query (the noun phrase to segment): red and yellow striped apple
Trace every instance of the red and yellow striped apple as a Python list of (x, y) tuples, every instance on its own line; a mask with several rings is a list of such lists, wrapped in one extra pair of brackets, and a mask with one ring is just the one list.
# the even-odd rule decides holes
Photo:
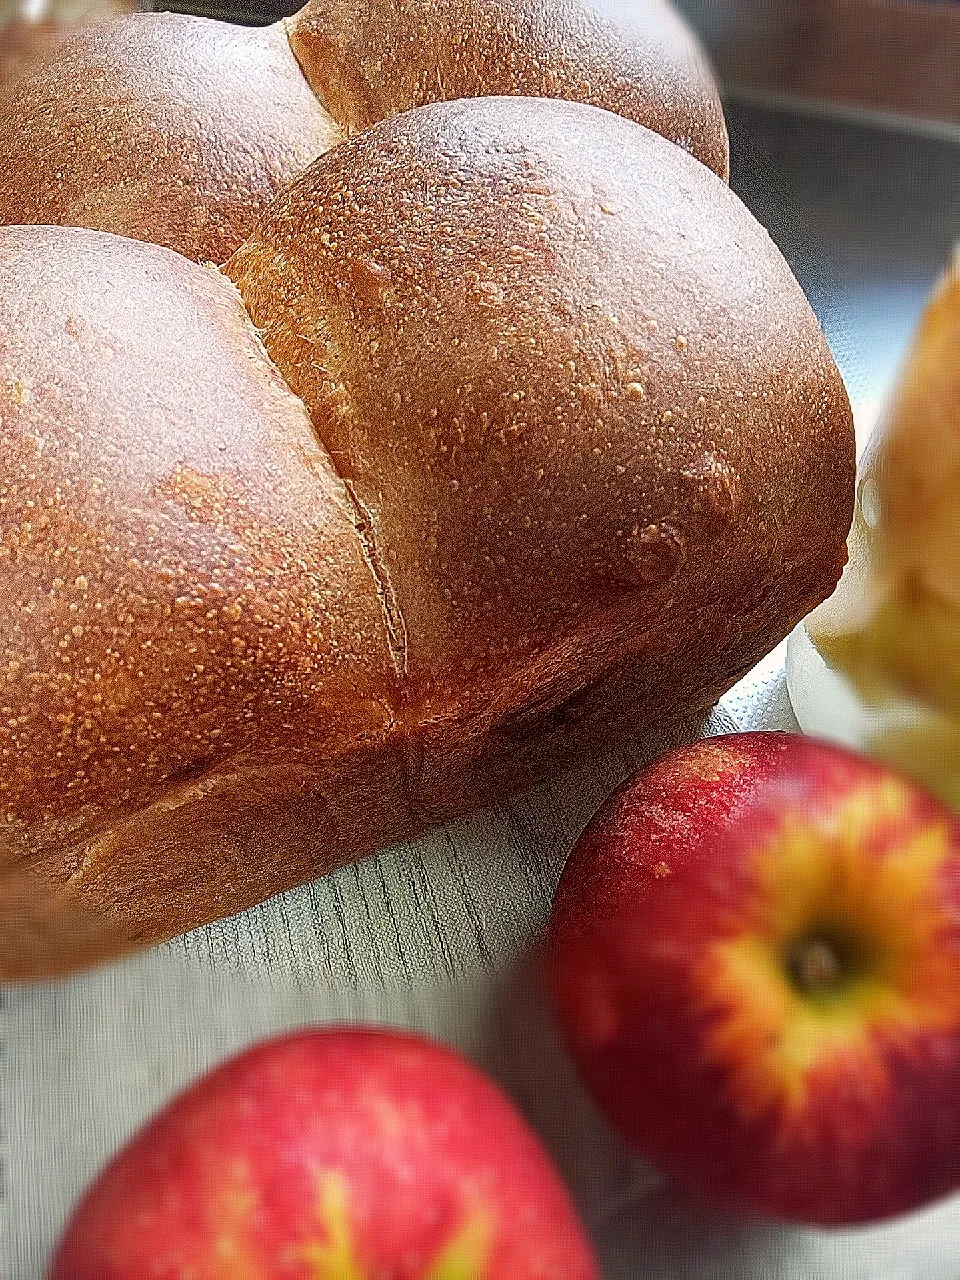
[(423, 1039), (384, 1030), (307, 1030), (253, 1047), (209, 1074), (174, 1100), (109, 1165), (76, 1208), (52, 1264), (51, 1280), (449, 1280), (596, 1280), (597, 1268), (565, 1191), (540, 1145), (502, 1094), (457, 1054)]
[(612, 798), (585, 832), (565, 868), (551, 919), (550, 958), (555, 1005), (573, 1053), (599, 1104), (629, 1143), (696, 1193), (726, 1208), (822, 1224), (852, 1223), (904, 1212), (960, 1187), (960, 823), (942, 804), (888, 768), (833, 745), (773, 732), (717, 737), (674, 752)]

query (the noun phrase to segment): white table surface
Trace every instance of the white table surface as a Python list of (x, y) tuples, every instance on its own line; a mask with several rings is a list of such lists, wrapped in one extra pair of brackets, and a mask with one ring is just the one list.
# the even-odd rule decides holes
[(782, 648), (725, 699), (706, 723), (621, 750), (492, 810), (127, 961), (59, 983), (8, 990), (4, 1003), (3, 1089), (6, 1166), (4, 1280), (37, 1280), (69, 1205), (102, 1163), (163, 1101), (200, 1072), (260, 1036), (311, 1022), (370, 1021), (419, 1028), (460, 1047), (504, 1085), (547, 1143), (570, 1186), (600, 1253), (606, 1276), (632, 1280), (955, 1280), (960, 1274), (960, 1198), (887, 1226), (834, 1234), (715, 1218), (692, 1206), (622, 1148), (586, 1097), (556, 1038), (541, 995), (537, 951), (553, 889), (569, 848), (592, 811), (621, 778), (675, 740), (742, 727), (795, 728), (782, 676)]

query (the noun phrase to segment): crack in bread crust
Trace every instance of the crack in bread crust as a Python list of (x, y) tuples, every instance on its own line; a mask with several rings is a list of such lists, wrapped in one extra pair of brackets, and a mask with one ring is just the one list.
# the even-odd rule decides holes
[[(223, 268), (215, 269), (236, 295), (244, 309), (260, 350), (290, 391), (303, 405), (311, 425), (314, 437), (342, 486), (351, 509), (351, 521), (356, 532), (362, 556), (370, 574), (382, 615), (385, 638), (394, 674), (388, 705), (392, 720), (391, 729), (399, 735), (404, 767), (405, 799), (412, 813), (422, 814), (416, 782), (421, 770), (418, 752), (406, 721), (408, 681), (408, 630), (377, 535), (375, 518), (356, 491), (354, 483), (346, 476), (307, 402), (295, 389), (271, 354), (253, 317), (243, 292)], [(356, 411), (343, 381), (337, 379), (339, 410), (343, 415), (355, 415)], [(329, 369), (336, 359), (334, 344), (328, 340), (324, 344), (325, 366)]]
[[(349, 496), (355, 510), (354, 525), (361, 543), (364, 559), (371, 573), (383, 613), (390, 653), (402, 696), (402, 684), (407, 676), (407, 633), (406, 624), (387, 568), (379, 548), (373, 516), (357, 494), (353, 483), (337, 472)], [(332, 465), (336, 468), (332, 454), (327, 450)]]

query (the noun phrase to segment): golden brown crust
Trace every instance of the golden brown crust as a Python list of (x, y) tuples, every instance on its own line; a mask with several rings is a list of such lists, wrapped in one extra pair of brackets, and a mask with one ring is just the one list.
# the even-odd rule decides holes
[(656, 135), (609, 113), (565, 103), (500, 98), (431, 106), (385, 123), (324, 157), (280, 198), (224, 269), (238, 285), (274, 361), (311, 410), (315, 427), (365, 512), (402, 628), (405, 704), (421, 812), (449, 815), (497, 776), (523, 778), (517, 755), (541, 754), (543, 734), (556, 738), (560, 755), (598, 706), (597, 739), (609, 719), (611, 680), (632, 723), (708, 704), (836, 583), (852, 504), (853, 447), (846, 393), (808, 303), (768, 236), (717, 177)]
[[(3, 811), (4, 898), (23, 897), (58, 922), (59, 933), (2, 933), (0, 968), (61, 967), (134, 941), (168, 935), (319, 872), (377, 839), (359, 805), (348, 816), (329, 800), (351, 792), (351, 772), (382, 773), (389, 796), (390, 666), (379, 605), (353, 521), (353, 507), (312, 433), (307, 416), (264, 355), (233, 288), (222, 277), (163, 249), (86, 231), (40, 227), (0, 230), (0, 470), (3, 474), (0, 549), (0, 787)], [(67, 929), (72, 912), (95, 916), (78, 939)], [(48, 898), (23, 890), (24, 879), (55, 885)]]
[(653, 133), (611, 114), (567, 103), (505, 98), (434, 105), (389, 121), (324, 157), (278, 201), (228, 267), (280, 372), (268, 361), (231, 283), (164, 250), (75, 229), (15, 228), (0, 232), (0, 464), (4, 477), (0, 558), (0, 772), (5, 810), (0, 883), (0, 974), (21, 977), (56, 972), (196, 926), (515, 788), (623, 732), (707, 706), (835, 584), (852, 507), (854, 438), (844, 389), (808, 305), (770, 241), (719, 178)]
[(388, 5), (372, 0), (311, 0), (289, 22), (291, 45), (322, 103), (351, 132), (362, 130), (392, 114), (435, 101), (490, 95), (518, 95), (568, 99), (606, 108), (649, 127), (684, 148), (725, 179), (728, 173), (728, 143), (723, 114), (709, 67), (690, 30), (666, 0), (396, 0)]
[(54, 53), (13, 86), (0, 86), (0, 223), (48, 223), (100, 229), (172, 247), (194, 260), (223, 261), (251, 229), (258, 214), (278, 190), (342, 135), (305, 83), (281, 28), (248, 29), (184, 15), (162, 13), (125, 15), (59, 35)]
[[(618, 13), (622, 25), (594, 15), (596, 0), (473, 0), (468, 14), (457, 0), (433, 0), (375, 5), (365, 0), (311, 4), (290, 21), (291, 47), (285, 23), (255, 30), (177, 14), (133, 14), (59, 34), (47, 57), (16, 77), (0, 75), (0, 223), (78, 225), (171, 246), (196, 261), (223, 262), (245, 237), (275, 193), (343, 135), (338, 119), (351, 128), (429, 99), (497, 92), (547, 94), (596, 102), (641, 120), (687, 147), (719, 172), (726, 173), (727, 147), (723, 116), (709, 72), (688, 31), (661, 0), (645, 0)], [(300, 58), (320, 96), (318, 102), (298, 64)]]

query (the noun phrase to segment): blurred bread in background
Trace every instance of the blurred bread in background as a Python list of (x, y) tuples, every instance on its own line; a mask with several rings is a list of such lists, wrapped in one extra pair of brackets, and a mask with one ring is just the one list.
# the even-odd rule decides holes
[(0, 0), (0, 85), (9, 86), (40, 61), (54, 56), (58, 37), (73, 26), (128, 12), (151, 8), (148, 0), (135, 4), (125, 0)]

